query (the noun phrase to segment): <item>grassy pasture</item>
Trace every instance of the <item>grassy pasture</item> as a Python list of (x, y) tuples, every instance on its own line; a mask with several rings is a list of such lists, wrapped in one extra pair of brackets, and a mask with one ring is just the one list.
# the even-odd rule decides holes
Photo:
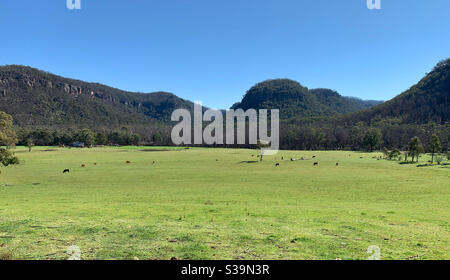
[[(256, 160), (257, 151), (226, 149), (179, 149), (159, 147), (152, 152), (143, 147), (72, 149), (45, 147), (34, 148), (30, 154), (26, 148), (20, 147), (15, 151), (22, 164), (1, 169), (0, 182), (0, 258), (27, 259), (67, 259), (67, 246), (79, 245), (82, 259), (236, 259), (366, 259), (370, 256), (366, 251), (370, 245), (380, 246), (382, 259), (450, 259), (450, 166), (417, 167), (417, 164), (401, 164), (397, 162), (373, 159), (376, 154), (330, 151), (282, 151), (276, 156), (265, 156), (263, 163)], [(318, 158), (311, 160), (289, 162), (290, 158), (310, 157), (314, 155)], [(70, 168), (70, 174), (61, 174), (65, 168)], [(423, 156), (421, 164), (426, 163), (429, 157)], [(316, 160), (320, 166), (312, 166)]]

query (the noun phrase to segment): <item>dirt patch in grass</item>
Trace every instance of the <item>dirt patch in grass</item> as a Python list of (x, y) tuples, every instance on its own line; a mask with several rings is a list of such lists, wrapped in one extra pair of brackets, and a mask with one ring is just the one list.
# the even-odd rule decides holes
[(8, 250), (0, 250), (0, 260), (13, 260), (14, 258), (14, 256), (12, 252)]

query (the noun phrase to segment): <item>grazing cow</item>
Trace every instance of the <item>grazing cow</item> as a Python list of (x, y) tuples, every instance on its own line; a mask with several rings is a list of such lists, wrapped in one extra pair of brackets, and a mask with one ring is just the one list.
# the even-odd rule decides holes
[(275, 166), (278, 167), (281, 165), (278, 163), (276, 163)]
[(315, 161), (314, 166), (318, 166), (319, 164), (320, 163), (316, 162)]
[(312, 158), (316, 158), (315, 154)]
[(339, 163), (336, 163), (336, 166), (339, 166)]
[(363, 159), (363, 157), (360, 157), (360, 159)]
[(284, 156), (280, 159), (284, 160)]
[(82, 164), (81, 167), (83, 168), (87, 165), (84, 164)]
[(70, 170), (69, 169), (65, 169), (63, 172), (63, 174), (66, 173), (70, 173)]
[(94, 163), (94, 165), (97, 165), (97, 163)]
[(153, 165), (156, 164), (156, 161), (153, 161)]
[(216, 159), (216, 162), (220, 161), (218, 160), (220, 159)]
[(127, 165), (128, 164), (132, 163), (130, 161), (126, 161)]

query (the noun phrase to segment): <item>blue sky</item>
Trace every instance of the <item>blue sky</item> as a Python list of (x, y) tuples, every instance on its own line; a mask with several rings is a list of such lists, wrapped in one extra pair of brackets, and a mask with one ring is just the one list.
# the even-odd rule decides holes
[(201, 100), (206, 107), (227, 108), (240, 99), (249, 88), (256, 83), (271, 78), (291, 78), (310, 88), (323, 87), (334, 89), (344, 95), (370, 99), (387, 100), (407, 89), (421, 78), (440, 60), (450, 56), (450, 0), (382, 0), (382, 10), (368, 10), (365, 0), (134, 0), (81, 0), (82, 10), (70, 10), (66, 8), (66, 0), (0, 0), (0, 23), (1, 29), (0, 64), (23, 64), (68, 77), (105, 84), (130, 91), (150, 92), (162, 90), (172, 92), (183, 98), (196, 101)]

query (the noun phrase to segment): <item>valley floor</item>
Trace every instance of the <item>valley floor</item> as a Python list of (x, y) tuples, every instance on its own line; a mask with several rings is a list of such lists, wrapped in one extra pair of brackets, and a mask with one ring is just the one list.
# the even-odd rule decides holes
[[(0, 182), (0, 259), (68, 259), (67, 248), (73, 244), (81, 248), (81, 259), (276, 259), (368, 259), (367, 247), (379, 246), (382, 259), (450, 259), (450, 166), (435, 166), (419, 167), (415, 164), (405, 164), (373, 158), (382, 155), (339, 151), (282, 151), (276, 156), (265, 156), (263, 162), (258, 162), (256, 150), (213, 149), (199, 148), (187, 149), (135, 147), (78, 149), (39, 147), (31, 152), (21, 146), (15, 151), (22, 164), (1, 169)], [(291, 162), (290, 157), (312, 159)], [(429, 158), (425, 155), (421, 160), (423, 165)], [(70, 173), (62, 174), (63, 169), (70, 169)]]

